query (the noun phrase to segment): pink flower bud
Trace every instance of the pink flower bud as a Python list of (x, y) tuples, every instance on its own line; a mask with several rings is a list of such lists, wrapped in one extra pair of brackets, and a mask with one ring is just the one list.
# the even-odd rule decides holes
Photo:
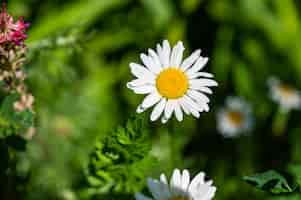
[(29, 27), (29, 23), (26, 23), (23, 18), (24, 17), (20, 17), (15, 23), (12, 16), (8, 14), (6, 9), (6, 5), (7, 4), (3, 3), (2, 8), (2, 10), (0, 14), (0, 44), (13, 42), (17, 45), (18, 45), (22, 44), (27, 37), (25, 33), (26, 29)]

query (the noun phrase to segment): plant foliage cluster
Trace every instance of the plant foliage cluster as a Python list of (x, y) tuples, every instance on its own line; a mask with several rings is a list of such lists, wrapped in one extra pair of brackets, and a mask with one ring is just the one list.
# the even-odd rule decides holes
[[(205, 171), (217, 187), (216, 199), (224, 200), (237, 199), (299, 200), (301, 181), (301, 140), (300, 111), (296, 110), (284, 115), (280, 111), (278, 105), (269, 99), (268, 77), (275, 76), (301, 91), (301, 2), (294, 0), (90, 0), (15, 0), (8, 2), (8, 11), (15, 16), (22, 16), (31, 23), (26, 44), (28, 48), (27, 59), (24, 68), (27, 75), (26, 83), (35, 98), (34, 110), (14, 111), (13, 105), (19, 95), (1, 92), (0, 101), (0, 199), (44, 200), (115, 199), (121, 200), (134, 199), (133, 193), (146, 190), (146, 176), (158, 177), (161, 172), (170, 174), (174, 168), (188, 168), (194, 174), (200, 171)], [(187, 116), (182, 123), (169, 122), (165, 125), (147, 120), (149, 112), (141, 118), (130, 118), (141, 101), (141, 95), (135, 95), (125, 87), (131, 77), (128, 63), (139, 62), (139, 53), (153, 47), (166, 38), (172, 43), (182, 40), (188, 53), (201, 47), (203, 55), (211, 58), (207, 70), (214, 74), (219, 86), (211, 97), (210, 112), (202, 114), (199, 120)], [(224, 138), (218, 133), (216, 114), (223, 105), (227, 96), (240, 96), (250, 103), (254, 114), (254, 129), (249, 135), (236, 138)], [(31, 139), (28, 129), (35, 127), (35, 134)]]
[(151, 144), (148, 135), (148, 130), (142, 119), (132, 119), (127, 122), (124, 128), (123, 127), (119, 127), (105, 138), (97, 142), (94, 150), (90, 157), (88, 181), (93, 189), (94, 188), (100, 193), (106, 194), (109, 191), (116, 195), (124, 196), (129, 195), (142, 189), (145, 183), (145, 172), (150, 170), (154, 166), (156, 161), (153, 157), (148, 154), (151, 149)]

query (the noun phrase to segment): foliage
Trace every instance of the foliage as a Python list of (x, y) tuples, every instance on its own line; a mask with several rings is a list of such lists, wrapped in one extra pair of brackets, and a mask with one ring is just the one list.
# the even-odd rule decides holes
[(0, 155), (0, 192), (2, 195), (16, 198), (20, 198), (26, 190), (26, 184), (29, 178), (28, 172), (21, 172), (23, 171), (18, 169), (19, 157), (22, 153), (26, 151), (27, 141), (26, 137), (27, 132), (30, 128), (34, 126), (34, 113), (29, 110), (25, 110), (21, 112), (15, 112), (13, 108), (13, 103), (20, 97), (13, 93), (12, 95), (6, 96), (3, 100), (0, 109)]
[(274, 194), (286, 193), (290, 193), (293, 192), (293, 188), (290, 186), (289, 185), (287, 181), (282, 175), (277, 172), (273, 170), (271, 170), (260, 174), (256, 174), (251, 176), (245, 176), (244, 179), (246, 181), (250, 182), (250, 183), (255, 185), (257, 188), (261, 189), (266, 190)]
[(15, 112), (13, 106), (14, 102), (18, 101), (19, 95), (15, 94), (13, 94), (4, 98), (0, 109), (0, 138), (5, 137), (16, 134), (17, 135), (21, 136), (25, 136), (26, 131), (31, 127), (33, 126), (34, 122), (34, 113), (28, 109), (21, 112)]
[(98, 192), (104, 194), (110, 191), (116, 194), (120, 194), (128, 195), (136, 191), (137, 192), (144, 186), (145, 180), (145, 172), (149, 171), (153, 166), (154, 168), (155, 159), (148, 154), (151, 149), (151, 144), (148, 136), (149, 132), (143, 119), (137, 118), (135, 119), (131, 119), (126, 123), (125, 127), (119, 127), (105, 138), (97, 142), (94, 150), (90, 157), (89, 167), (88, 180), (92, 188), (96, 188)]
[[(285, 116), (285, 120), (279, 120), (279, 108), (269, 99), (267, 80), (270, 76), (275, 76), (300, 90), (301, 70), (300, 44), (301, 4), (295, 0), (106, 0), (17, 0), (8, 2), (8, 10), (15, 16), (24, 16), (31, 24), (26, 43), (28, 47), (27, 61), (24, 68), (28, 76), (26, 82), (35, 99), (35, 111), (11, 112), (16, 95), (0, 94), (0, 196), (6, 199), (38, 200), (117, 199), (133, 199), (134, 192), (145, 189), (145, 176), (157, 177), (163, 172), (169, 174), (173, 168), (188, 168), (194, 173), (205, 171), (217, 187), (216, 200), (241, 199), (295, 200), (300, 199), (301, 161), (300, 111), (294, 111)], [(146, 122), (150, 127), (145, 127), (139, 119), (131, 119), (123, 126), (118, 126), (132, 116), (142, 96), (133, 94), (124, 86), (131, 79), (128, 64), (132, 62), (139, 62), (139, 53), (144, 52), (153, 47), (164, 39), (168, 39), (173, 44), (180, 39), (184, 42), (187, 54), (198, 48), (202, 48), (202, 55), (210, 57), (210, 62), (206, 69), (214, 74), (219, 86), (212, 95), (209, 113), (203, 113), (199, 120), (188, 117), (181, 123), (165, 124)], [(227, 96), (240, 96), (250, 103), (253, 109), (255, 120), (255, 128), (248, 136), (232, 139), (224, 139), (216, 130), (216, 112), (222, 107)], [(266, 173), (253, 175), (245, 178), (268, 192), (256, 189), (243, 181), (241, 177), (247, 174), (254, 174), (267, 169), (276, 169)], [(37, 131), (32, 140), (25, 139), (26, 130), (34, 125)], [(276, 173), (276, 171), (287, 171), (289, 176)], [(7, 180), (16, 184), (8, 185)]]

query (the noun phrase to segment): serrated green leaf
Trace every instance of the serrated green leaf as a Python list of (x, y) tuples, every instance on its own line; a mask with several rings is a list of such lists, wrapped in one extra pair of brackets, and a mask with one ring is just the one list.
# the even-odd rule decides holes
[(145, 172), (149, 169), (154, 166), (155, 159), (148, 154), (151, 149), (151, 145), (147, 127), (144, 120), (140, 118), (130, 118), (124, 127), (119, 127), (104, 139), (97, 141), (95, 149), (90, 156), (88, 180), (91, 187), (97, 187), (102, 189), (100, 190), (111, 190), (117, 193), (129, 194), (137, 191), (142, 188), (145, 182)]
[(290, 193), (294, 191), (293, 190), (289, 185), (286, 179), (282, 175), (277, 172), (273, 170), (269, 170), (269, 171), (262, 173), (249, 176), (244, 176), (243, 179), (251, 184), (256, 186), (258, 188), (263, 190), (268, 191), (274, 194), (286, 193)]

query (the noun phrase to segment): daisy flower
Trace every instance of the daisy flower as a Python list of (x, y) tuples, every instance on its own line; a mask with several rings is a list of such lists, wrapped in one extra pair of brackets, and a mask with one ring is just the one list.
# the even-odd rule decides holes
[(143, 101), (137, 108), (137, 112), (141, 113), (154, 105), (154, 108), (150, 117), (151, 121), (154, 121), (161, 117), (161, 122), (165, 123), (171, 118), (174, 113), (178, 121), (183, 121), (183, 112), (188, 115), (190, 114), (197, 118), (200, 118), (200, 113), (204, 111), (209, 112), (209, 99), (204, 93), (212, 94), (212, 90), (208, 87), (216, 86), (218, 85), (216, 81), (212, 79), (213, 75), (206, 72), (200, 72), (208, 62), (208, 58), (200, 56), (202, 50), (197, 50), (194, 52), (187, 58), (183, 60), (184, 47), (182, 42), (180, 41), (171, 49), (169, 42), (164, 39), (162, 46), (158, 43), (156, 50), (150, 49), (148, 51), (148, 55), (144, 54), (140, 55), (143, 65), (135, 63), (130, 63), (130, 68), (133, 75), (137, 78), (127, 84), (127, 87), (132, 90), (137, 94), (147, 94)]
[(240, 136), (238, 135), (249, 132), (252, 129), (253, 123), (252, 111), (250, 105), (243, 100), (237, 97), (228, 97), (226, 100), (226, 104), (224, 108), (220, 109), (217, 114), (217, 128), (220, 133), (227, 138)]
[(300, 109), (301, 107), (301, 98), (300, 91), (299, 91), (295, 88), (282, 82), (278, 79), (274, 77), (273, 77), (268, 80), (268, 84), (270, 89), (270, 96), (272, 100), (279, 104), (282, 109), (287, 112), (294, 109)]
[(148, 187), (153, 197), (153, 198), (147, 197), (140, 193), (135, 195), (136, 200), (194, 200), (211, 200), (214, 196), (216, 191), (216, 187), (212, 186), (213, 181), (205, 181), (205, 175), (202, 171), (197, 175), (190, 181), (190, 175), (188, 170), (183, 170), (182, 174), (177, 168), (173, 172), (169, 185), (165, 175), (163, 173), (160, 177), (160, 180), (150, 178), (149, 177), (147, 181)]

